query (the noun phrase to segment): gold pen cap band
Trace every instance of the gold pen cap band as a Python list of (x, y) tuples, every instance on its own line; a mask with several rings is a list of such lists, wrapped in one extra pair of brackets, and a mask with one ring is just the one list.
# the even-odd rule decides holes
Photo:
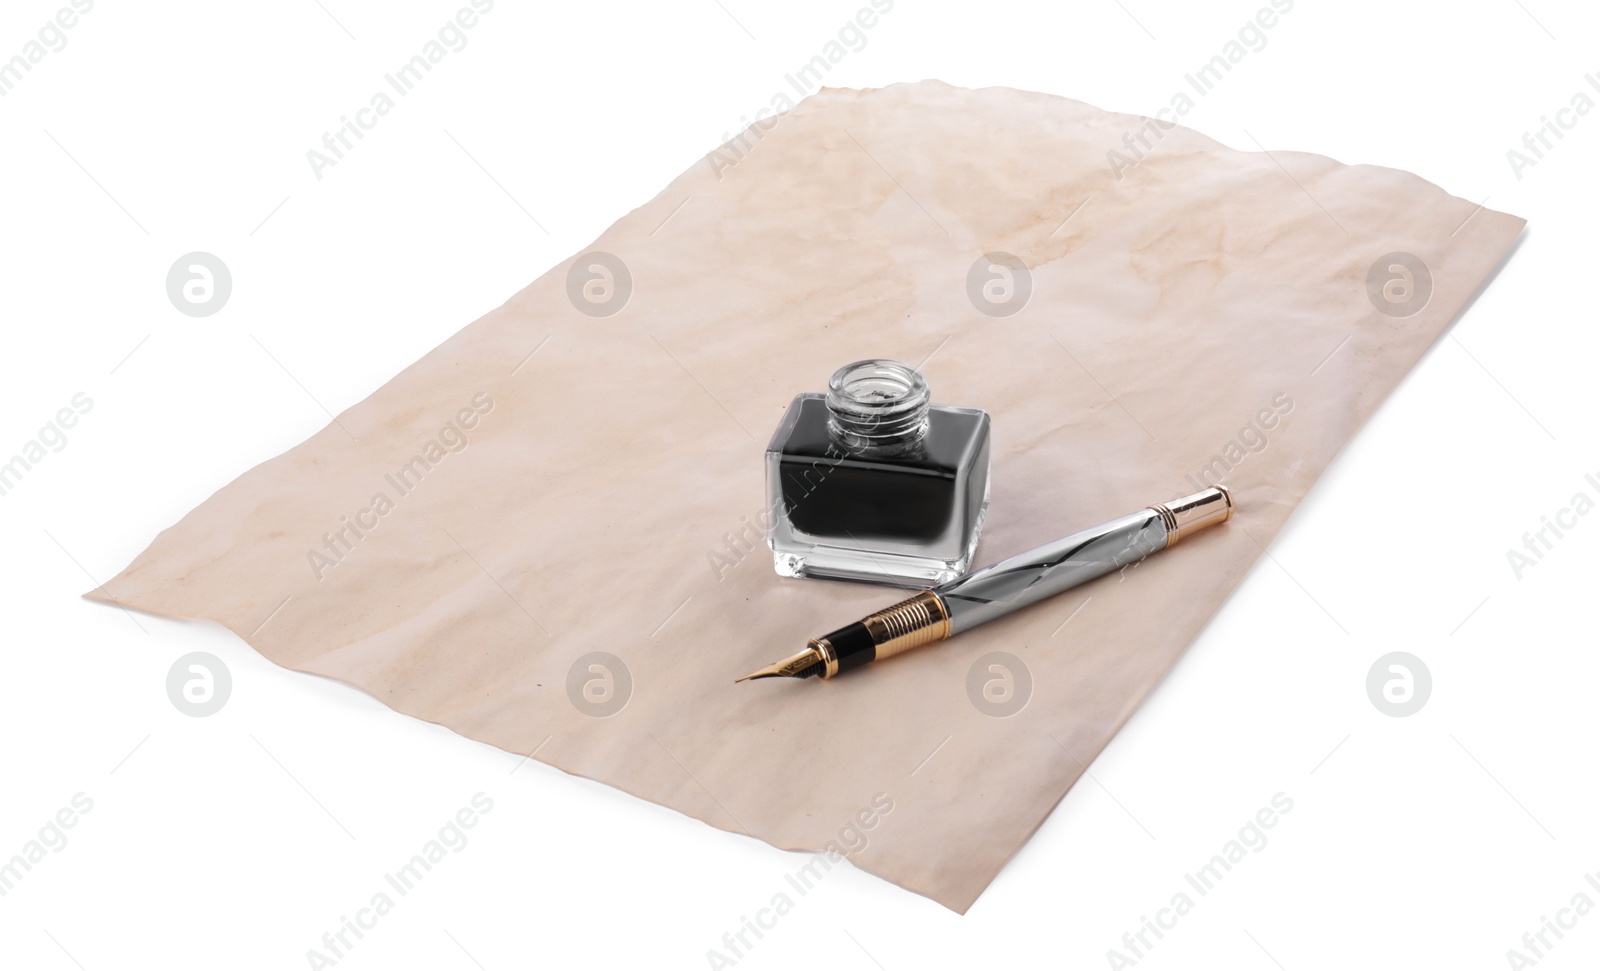
[(1207, 527), (1228, 521), (1233, 513), (1233, 501), (1228, 490), (1221, 486), (1214, 486), (1183, 498), (1151, 507), (1160, 515), (1168, 531), (1166, 548), (1170, 548), (1181, 540)]

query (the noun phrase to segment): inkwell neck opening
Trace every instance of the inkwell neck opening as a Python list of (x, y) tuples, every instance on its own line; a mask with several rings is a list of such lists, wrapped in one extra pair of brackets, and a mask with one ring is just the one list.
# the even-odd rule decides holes
[(880, 453), (911, 451), (920, 446), (927, 430), (930, 395), (927, 383), (919, 370), (899, 362), (883, 359), (871, 359), (849, 364), (836, 371), (830, 379), (826, 402), (830, 414), (829, 429), (835, 440), (848, 450)]

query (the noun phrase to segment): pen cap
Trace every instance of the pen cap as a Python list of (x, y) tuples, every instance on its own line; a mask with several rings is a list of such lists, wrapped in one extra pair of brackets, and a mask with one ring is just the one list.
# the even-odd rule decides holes
[(1227, 521), (1233, 515), (1233, 501), (1228, 490), (1220, 486), (1215, 486), (1179, 499), (1151, 507), (1160, 515), (1168, 530), (1167, 544), (1169, 548), (1190, 535), (1208, 527)]

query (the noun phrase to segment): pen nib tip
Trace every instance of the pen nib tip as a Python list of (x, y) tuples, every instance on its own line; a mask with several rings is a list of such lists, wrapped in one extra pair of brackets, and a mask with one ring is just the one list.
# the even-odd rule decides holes
[(820, 672), (821, 656), (813, 647), (807, 649), (791, 657), (775, 663), (737, 679), (735, 683), (756, 679), (773, 678), (804, 678)]

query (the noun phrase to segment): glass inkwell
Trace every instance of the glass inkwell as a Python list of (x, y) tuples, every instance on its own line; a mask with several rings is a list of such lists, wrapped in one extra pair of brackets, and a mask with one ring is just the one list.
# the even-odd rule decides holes
[(920, 370), (892, 360), (873, 359), (848, 364), (832, 374), (826, 394), (802, 393), (793, 398), (766, 451), (766, 482), (772, 524), (768, 534), (777, 574), (793, 577), (823, 577), (913, 586), (934, 586), (967, 572), (981, 531), (989, 497), (990, 419), (984, 410), (931, 404), (929, 388)]

